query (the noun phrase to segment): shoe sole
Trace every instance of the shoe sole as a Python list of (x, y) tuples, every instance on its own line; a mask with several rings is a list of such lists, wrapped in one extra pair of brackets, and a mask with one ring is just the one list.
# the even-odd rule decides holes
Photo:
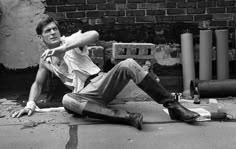
[(191, 119), (182, 120), (185, 122), (189, 122), (188, 123), (192, 122), (196, 122), (196, 119), (200, 117), (200, 115), (199, 115)]

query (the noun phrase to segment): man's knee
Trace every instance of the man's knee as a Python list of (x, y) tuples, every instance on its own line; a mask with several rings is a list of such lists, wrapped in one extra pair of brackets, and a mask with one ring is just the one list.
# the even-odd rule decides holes
[(62, 103), (65, 108), (68, 112), (69, 113), (83, 114), (82, 113), (82, 112), (84, 108), (88, 101), (84, 99), (79, 96), (78, 97), (74, 94), (73, 93), (69, 93), (69, 94), (64, 95), (62, 101)]
[(128, 64), (137, 64), (137, 62), (132, 58), (128, 58), (122, 62), (127, 65)]
[(75, 100), (71, 98), (74, 98), (72, 97), (68, 94), (66, 94), (63, 96), (62, 103), (65, 108), (68, 108), (72, 102), (72, 100)]
[(128, 69), (133, 67), (139, 64), (134, 60), (135, 59), (129, 58), (125, 60), (124, 59), (121, 63), (120, 61), (120, 68), (124, 68), (127, 69), (128, 67)]

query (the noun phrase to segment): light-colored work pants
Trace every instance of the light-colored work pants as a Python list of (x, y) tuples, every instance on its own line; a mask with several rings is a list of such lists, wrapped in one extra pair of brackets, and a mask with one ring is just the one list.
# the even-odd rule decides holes
[(134, 60), (130, 58), (119, 63), (114, 67), (107, 73), (100, 73), (97, 77), (93, 78), (89, 84), (79, 92), (77, 93), (68, 93), (70, 94), (64, 96), (64, 98), (74, 98), (76, 101), (81, 102), (81, 106), (79, 107), (81, 112), (86, 104), (87, 100), (100, 103), (106, 105), (110, 103), (121, 91), (127, 84), (131, 79), (137, 84), (139, 84), (147, 74), (139, 64)]

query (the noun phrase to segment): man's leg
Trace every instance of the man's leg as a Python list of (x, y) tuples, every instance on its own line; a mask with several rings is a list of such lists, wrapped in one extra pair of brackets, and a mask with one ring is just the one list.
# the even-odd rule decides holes
[(79, 94), (73, 93), (69, 93), (64, 96), (62, 102), (64, 107), (69, 110), (74, 112), (75, 113), (83, 116), (87, 116), (90, 118), (100, 119), (103, 120), (113, 123), (117, 123), (130, 125), (135, 127), (140, 130), (142, 129), (142, 125), (143, 117), (141, 114), (137, 113), (130, 113), (123, 110), (117, 110), (109, 108), (104, 105), (94, 101), (94, 102), (90, 100), (93, 100), (89, 98)]
[[(132, 65), (134, 64), (132, 59), (128, 59), (123, 61), (118, 64), (111, 70), (107, 73), (103, 75), (97, 77), (91, 80), (91, 82), (83, 89), (78, 93), (65, 95), (63, 99), (63, 104), (65, 108), (81, 115), (104, 120), (117, 123), (124, 123), (132, 125), (139, 129), (143, 128), (142, 127), (142, 123), (143, 117), (140, 113), (132, 113), (121, 110), (117, 110), (111, 109), (105, 106), (111, 102), (120, 92), (126, 85), (132, 79), (136, 81), (140, 80), (140, 81), (144, 78), (147, 73), (143, 71), (139, 71), (143, 68), (134, 68), (138, 64)], [(90, 100), (98, 102), (91, 102)]]
[(145, 76), (146, 76), (147, 72), (143, 71), (143, 69), (132, 59), (127, 59), (117, 64), (107, 73), (100, 79), (96, 81), (96, 77), (94, 80), (91, 80), (91, 83), (87, 85), (84, 89), (82, 89), (79, 93), (83, 95), (93, 96), (97, 102), (98, 101), (99, 101), (105, 104), (109, 104), (112, 100), (113, 101), (116, 96), (121, 92), (131, 79), (137, 84), (137, 83), (142, 81)]
[(142, 68), (135, 60), (131, 59), (128, 59), (121, 62), (115, 66), (104, 80), (101, 86), (100, 87), (100, 93), (102, 93), (102, 98), (106, 100), (106, 103), (109, 103), (125, 86), (129, 81), (131, 79), (144, 91), (155, 101), (160, 104), (163, 104), (164, 107), (168, 108), (168, 109), (171, 119), (189, 122), (195, 121), (200, 115), (198, 113), (191, 111), (184, 107), (178, 102), (174, 100), (174, 99), (168, 91), (151, 75), (143, 70)]
[[(96, 92), (103, 100), (105, 104), (107, 104), (114, 99), (117, 94), (122, 90), (129, 81), (131, 79), (144, 91), (155, 101), (160, 104), (163, 104), (164, 107), (168, 108), (168, 109), (171, 119), (189, 122), (195, 121), (200, 115), (197, 113), (189, 110), (182, 106), (179, 102), (175, 101), (169, 92), (155, 79), (149, 74), (142, 69), (142, 68), (135, 60), (131, 59), (126, 59), (115, 66), (107, 75), (102, 81), (98, 83), (100, 85), (97, 85), (97, 90), (93, 90), (92, 93)], [(96, 87), (96, 83), (94, 84)]]
[(149, 95), (152, 99), (158, 103), (163, 104), (164, 107), (168, 108), (169, 114), (172, 120), (178, 120), (186, 122), (192, 122), (196, 120), (200, 115), (197, 113), (189, 110), (180, 104), (178, 101), (174, 100), (174, 97), (157, 81), (149, 74), (147, 74), (143, 80), (139, 83), (138, 84), (139, 87)]

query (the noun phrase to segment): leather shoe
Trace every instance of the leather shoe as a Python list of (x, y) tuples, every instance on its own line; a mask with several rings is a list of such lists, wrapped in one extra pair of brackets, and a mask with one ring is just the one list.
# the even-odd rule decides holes
[(131, 125), (135, 127), (139, 130), (142, 130), (143, 119), (143, 115), (139, 113), (129, 113), (129, 118), (128, 118), (130, 122)]
[(168, 108), (169, 114), (171, 119), (176, 120), (187, 122), (192, 122), (196, 121), (197, 118), (201, 116), (199, 114), (188, 109), (183, 106), (178, 102), (170, 102), (163, 105)]

